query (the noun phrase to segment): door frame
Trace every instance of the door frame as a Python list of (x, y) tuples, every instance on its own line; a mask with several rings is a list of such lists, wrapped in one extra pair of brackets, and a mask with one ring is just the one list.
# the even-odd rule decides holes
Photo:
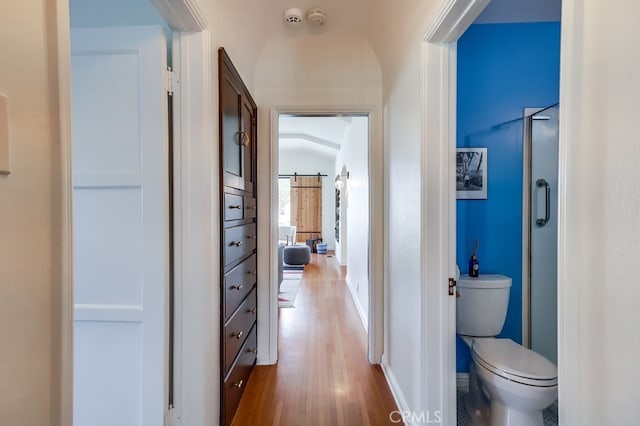
[[(174, 179), (175, 303), (175, 372), (174, 376), (176, 409), (175, 415), (203, 419), (202, 424), (214, 423), (218, 417), (217, 406), (212, 407), (206, 401), (219, 400), (218, 389), (209, 389), (202, 382), (215, 374), (215, 368), (208, 365), (215, 363), (215, 336), (207, 337), (201, 329), (203, 311), (184, 309), (194, 300), (210, 300), (213, 296), (207, 290), (212, 276), (218, 276), (217, 271), (213, 271), (209, 261), (215, 254), (210, 239), (216, 237), (209, 215), (216, 214), (215, 205), (208, 203), (211, 210), (200, 211), (203, 196), (211, 198), (210, 187), (216, 184), (216, 174), (211, 165), (217, 163), (216, 153), (210, 147), (212, 131), (210, 122), (211, 110), (210, 63), (209, 34), (206, 30), (207, 23), (197, 0), (150, 0), (174, 31), (174, 68), (183, 84), (174, 90)], [(58, 257), (54, 259), (54, 300), (52, 328), (53, 349), (52, 360), (58, 375), (52, 381), (52, 424), (69, 425), (73, 424), (73, 257), (72, 172), (71, 61), (69, 0), (56, 0), (52, 8), (55, 12), (56, 40), (51, 42), (54, 57), (52, 63), (57, 81), (57, 101), (59, 145), (55, 151), (53, 193), (53, 200), (61, 200), (54, 208), (52, 219), (59, 231)], [(202, 358), (213, 359), (213, 363), (189, 364), (186, 354), (201, 350)], [(188, 279), (192, 282), (204, 283), (200, 288), (182, 287), (182, 281)], [(205, 231), (194, 242), (189, 238), (200, 235), (189, 230), (203, 226)], [(192, 253), (201, 254), (190, 259)]]
[(368, 117), (369, 187), (369, 248), (368, 261), (369, 284), (368, 343), (368, 361), (373, 364), (380, 364), (382, 360), (384, 341), (384, 235), (383, 213), (384, 209), (383, 166), (383, 143), (379, 125), (380, 115), (378, 109), (372, 106), (276, 106), (271, 109), (270, 157), (269, 174), (270, 179), (269, 214), (269, 232), (268, 236), (269, 246), (274, 248), (269, 250), (269, 270), (270, 284), (265, 298), (268, 302), (268, 309), (263, 309), (263, 312), (268, 312), (268, 351), (258, 363), (273, 364), (277, 363), (278, 333), (278, 304), (277, 300), (278, 288), (277, 253), (278, 205), (279, 136), (279, 115), (286, 114), (302, 116), (333, 115), (362, 115)]
[(423, 290), (421, 294), (421, 349), (422, 357), (421, 380), (423, 405), (429, 413), (439, 413), (443, 424), (456, 424), (456, 327), (455, 298), (449, 295), (449, 278), (456, 278), (456, 199), (455, 184), (457, 41), (487, 5), (490, 0), (448, 0), (443, 3), (426, 30), (421, 44), (422, 108), (423, 126), (422, 130), (421, 177), (421, 245), (425, 250), (424, 262), (420, 265), (423, 278)]

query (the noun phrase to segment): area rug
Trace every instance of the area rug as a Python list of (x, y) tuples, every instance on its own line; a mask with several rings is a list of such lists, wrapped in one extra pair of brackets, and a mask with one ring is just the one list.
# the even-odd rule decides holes
[(280, 291), (278, 296), (279, 308), (291, 308), (295, 307), (294, 304), (302, 276), (302, 271), (291, 271), (284, 271), (282, 284), (280, 286)]

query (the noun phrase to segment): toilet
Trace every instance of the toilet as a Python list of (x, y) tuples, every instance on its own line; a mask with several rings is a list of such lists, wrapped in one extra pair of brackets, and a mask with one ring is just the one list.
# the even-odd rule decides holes
[[(461, 276), (457, 283), (456, 332), (469, 347), (472, 355), (473, 363), (470, 375), (469, 394), (467, 407), (474, 422), (494, 426), (540, 426), (544, 424), (542, 411), (557, 399), (557, 367), (544, 357), (508, 339), (494, 337), (502, 331), (506, 316), (512, 279), (506, 276), (495, 274), (487, 274), (477, 277)], [(489, 405), (488, 413), (475, 407), (475, 405), (488, 400)]]

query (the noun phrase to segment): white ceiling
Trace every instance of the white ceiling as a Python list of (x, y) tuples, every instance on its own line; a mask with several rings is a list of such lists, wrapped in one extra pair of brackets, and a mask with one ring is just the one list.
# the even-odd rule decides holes
[(334, 157), (340, 149), (340, 146), (351, 124), (351, 117), (344, 117), (340, 116), (336, 117), (306, 117), (282, 115), (279, 121), (279, 146), (280, 150), (288, 150), (309, 151), (327, 156)]

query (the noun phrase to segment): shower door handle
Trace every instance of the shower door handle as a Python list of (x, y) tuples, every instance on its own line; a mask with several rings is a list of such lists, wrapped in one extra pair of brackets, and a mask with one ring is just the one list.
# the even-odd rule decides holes
[(536, 182), (536, 186), (539, 188), (545, 187), (545, 215), (544, 219), (539, 218), (536, 220), (536, 224), (541, 227), (546, 225), (550, 218), (550, 187), (548, 182), (544, 179), (538, 179)]

